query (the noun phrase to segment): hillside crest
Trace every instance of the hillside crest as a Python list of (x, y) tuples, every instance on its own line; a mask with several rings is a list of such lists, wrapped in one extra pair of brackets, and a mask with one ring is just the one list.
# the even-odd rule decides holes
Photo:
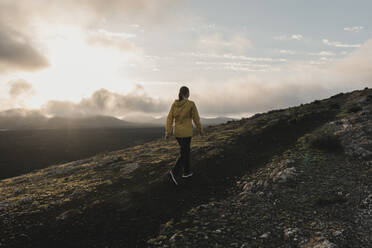
[(272, 111), (206, 128), (204, 137), (193, 137), (191, 144), (191, 163), (196, 175), (190, 180), (185, 180), (179, 188), (171, 184), (167, 173), (178, 156), (178, 145), (174, 139), (168, 142), (160, 140), (60, 165), (56, 165), (24, 175), (0, 181), (0, 244), (6, 247), (193, 247), (272, 247), (311, 247), (322, 245), (318, 247), (367, 247), (372, 241), (368, 233), (372, 230), (372, 189), (370, 184), (372, 177), (372, 89), (367, 89), (339, 94), (329, 98), (294, 107)]

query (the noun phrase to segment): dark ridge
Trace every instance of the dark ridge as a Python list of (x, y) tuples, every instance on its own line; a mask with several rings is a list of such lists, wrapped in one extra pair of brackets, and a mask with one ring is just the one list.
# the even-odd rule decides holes
[(59, 129), (55, 130), (51, 129), (39, 130), (13, 130), (5, 132), (0, 132), (0, 180), (20, 175), (44, 168), (54, 164), (61, 164), (72, 161), (89, 157), (99, 153), (103, 153), (120, 149), (144, 143), (161, 138), (164, 132), (164, 128), (158, 127), (152, 127), (150, 128), (105, 128), (83, 129)]

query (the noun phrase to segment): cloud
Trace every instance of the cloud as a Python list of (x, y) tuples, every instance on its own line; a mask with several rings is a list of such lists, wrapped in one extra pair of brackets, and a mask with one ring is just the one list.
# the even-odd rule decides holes
[(319, 85), (316, 86), (312, 85), (301, 85), (290, 82), (284, 83), (286, 82), (262, 82), (258, 79), (253, 77), (247, 77), (247, 78), (232, 82), (221, 85), (217, 88), (204, 92), (202, 97), (197, 101), (196, 101), (202, 114), (207, 113), (213, 115), (224, 115), (244, 113), (252, 113), (268, 111), (268, 110), (292, 106), (309, 100), (314, 96), (324, 92), (324, 89)]
[(138, 50), (138, 49), (135, 45), (130, 39), (136, 37), (136, 35), (131, 33), (125, 33), (111, 32), (104, 29), (100, 29), (97, 31), (93, 31), (87, 32), (86, 38), (86, 42), (91, 45), (96, 45), (106, 47), (110, 47), (123, 51), (127, 52), (130, 51)]
[(221, 59), (239, 60), (257, 62), (286, 62), (287, 60), (283, 58), (260, 57), (253, 57), (242, 55), (234, 55), (230, 53), (221, 54), (213, 53), (205, 53), (193, 52), (191, 53), (180, 53), (181, 56), (188, 56), (202, 58)]
[(100, 0), (66, 0), (62, 1), (54, 0), (49, 1), (39, 0), (20, 0), (16, 1), (8, 0), (2, 0), (10, 11), (8, 16), (15, 15), (18, 17), (17, 24), (20, 20), (25, 23), (36, 21), (48, 22), (51, 24), (64, 24), (90, 27), (104, 20), (108, 23), (112, 21), (117, 22), (125, 20), (131, 23), (139, 21), (138, 25), (144, 22), (152, 23), (156, 21), (162, 20), (167, 7), (181, 1), (163, 0), (152, 1), (146, 0), (108, 0), (104, 1)]
[(144, 92), (143, 86), (137, 84), (137, 87), (131, 92), (127, 94), (122, 94), (111, 92), (105, 89), (100, 89), (95, 92), (88, 98), (83, 98), (80, 102), (76, 103), (68, 101), (49, 101), (41, 107), (42, 112), (47, 115), (76, 117), (79, 116), (102, 115), (122, 116), (132, 112), (155, 113), (163, 112), (168, 110), (169, 101), (165, 101), (160, 99), (156, 99), (149, 96)]
[(302, 40), (303, 38), (303, 36), (299, 34), (293, 34), (291, 37), (291, 39), (298, 40)]
[(38, 70), (47, 67), (49, 64), (48, 60), (38, 47), (35, 40), (31, 33), (33, 29), (29, 26), (29, 19), (27, 13), (21, 11), (21, 7), (13, 1), (6, 1), (0, 1), (0, 72), (19, 71), (19, 70), (28, 71)]
[[(49, 64), (45, 51), (49, 43), (41, 43), (51, 38), (51, 31), (61, 26), (73, 26), (85, 30), (90, 30), (94, 27), (98, 27), (103, 20), (108, 20), (104, 27), (118, 27), (118, 23), (126, 23), (125, 26), (129, 23), (139, 23), (135, 25), (153, 24), (166, 18), (167, 8), (168, 7), (181, 1), (163, 0), (152, 1), (146, 0), (69, 0), (59, 1), (53, 0), (49, 1), (39, 0), (19, 0), (15, 1), (9, 0), (1, 0), (0, 5), (0, 72), (23, 70), (27, 71), (38, 70), (47, 67)], [(90, 35), (87, 40), (96, 45), (110, 46), (122, 50), (133, 49), (133, 43), (129, 42), (128, 37), (120, 36), (119, 33), (113, 33), (104, 30)]]
[(303, 39), (303, 35), (299, 34), (293, 34), (289, 36), (288, 35), (284, 35), (276, 36), (273, 38), (277, 40), (283, 40), (281, 41), (288, 40), (301, 40)]
[[(305, 61), (295, 61), (284, 64), (280, 63), (276, 65), (280, 70), (265, 74), (258, 74), (250, 73), (227, 80), (213, 81), (197, 79), (189, 83), (191, 98), (196, 103), (201, 116), (214, 115), (242, 116), (259, 112), (265, 112), (272, 109), (284, 108), (310, 102), (316, 99), (321, 99), (329, 97), (340, 92), (345, 92), (372, 86), (372, 65), (370, 61), (372, 54), (372, 39), (367, 41), (348, 56), (317, 65), (312, 65)], [(83, 116), (100, 114), (104, 115), (123, 116), (139, 113), (150, 115), (156, 115), (168, 113), (172, 100), (165, 100), (157, 99), (147, 95), (143, 86), (138, 85), (135, 89), (127, 94), (121, 94), (102, 89), (95, 92), (89, 97), (76, 103), (67, 101), (50, 101), (43, 105), (41, 109), (43, 114), (62, 116)], [(226, 66), (249, 66), (250, 62), (225, 61)]]
[(20, 96), (26, 97), (31, 95), (35, 94), (33, 87), (30, 83), (23, 79), (16, 79), (18, 80), (13, 80), (8, 83), (10, 86), (9, 93), (12, 98), (16, 98)]
[(317, 60), (311, 60), (310, 59), (309, 64), (314, 65), (326, 65), (335, 60), (335, 59), (327, 57), (321, 57)]
[(133, 28), (140, 28), (140, 25), (136, 24), (130, 24), (129, 26)]
[(322, 52), (314, 53), (308, 53), (309, 55), (322, 56), (335, 56), (335, 53), (328, 51), (320, 51)]
[(362, 26), (355, 26), (351, 27), (345, 27), (344, 29), (345, 31), (358, 32), (364, 29), (364, 27)]
[(5, 84), (7, 91), (8, 94), (3, 97), (5, 98), (0, 98), (0, 110), (2, 110), (14, 108), (19, 108), (19, 107), (23, 108), (28, 105), (27, 104), (27, 103), (36, 93), (31, 83), (23, 79), (14, 79), (16, 80), (7, 81), (9, 82)]
[(47, 59), (40, 51), (35, 48), (36, 47), (32, 39), (26, 35), (19, 32), (9, 27), (3, 25), (0, 19), (0, 72), (3, 71), (24, 70), (29, 71), (42, 69), (50, 65)]
[(322, 42), (327, 45), (337, 47), (352, 48), (356, 48), (361, 46), (361, 44), (348, 44), (335, 41), (332, 42), (326, 39), (323, 39)]
[(230, 37), (224, 37), (219, 33), (213, 33), (215, 34), (202, 35), (199, 40), (198, 45), (198, 46), (200, 50), (218, 52), (225, 52), (229, 51), (236, 52), (242, 52), (247, 49), (249, 49), (253, 47), (252, 42), (245, 37), (244, 35), (238, 34), (233, 35)]
[(296, 54), (296, 52), (291, 50), (279, 50), (280, 53), (284, 54), (288, 54), (292, 55)]
[(111, 32), (104, 29), (99, 29), (98, 32), (99, 33), (108, 38), (120, 38), (124, 39), (135, 38), (136, 36), (137, 35), (132, 33), (118, 32)]
[(371, 62), (372, 54), (372, 38), (363, 44), (357, 49), (351, 53), (348, 57), (338, 61), (334, 64), (333, 70), (337, 71), (345, 80), (350, 82), (355, 81), (363, 82), (367, 83), (372, 84), (372, 66)]
[(259, 71), (270, 71), (271, 69), (271, 65), (267, 64), (260, 64), (248, 62), (216, 62), (200, 61), (196, 61), (195, 64), (199, 66), (204, 66), (204, 69), (222, 70), (245, 71), (252, 71), (250, 72)]
[(68, 8), (90, 9), (90, 10), (94, 11), (96, 15), (107, 15), (105, 14), (114, 15), (120, 15), (124, 14), (129, 15), (137, 15), (146, 12), (148, 15), (157, 11), (161, 8), (170, 4), (175, 1), (169, 0), (160, 0), (156, 1), (140, 0), (108, 0), (104, 1), (100, 0), (66, 0), (60, 5), (64, 5)]
[(287, 64), (279, 65), (280, 71), (264, 74), (249, 74), (231, 79), (227, 81), (220, 81), (208, 82), (208, 80), (203, 80), (195, 81), (190, 88), (191, 94), (195, 100), (201, 115), (205, 114), (214, 115), (233, 115), (237, 116), (243, 113), (248, 113), (265, 112), (272, 109), (284, 108), (310, 102), (316, 99), (320, 99), (327, 98), (340, 92), (346, 92), (372, 86), (372, 65), (369, 60), (372, 56), (372, 39), (363, 44), (350, 55), (346, 57), (328, 61), (329, 58), (324, 57), (327, 61), (321, 64), (312, 65), (305, 61), (295, 61)]

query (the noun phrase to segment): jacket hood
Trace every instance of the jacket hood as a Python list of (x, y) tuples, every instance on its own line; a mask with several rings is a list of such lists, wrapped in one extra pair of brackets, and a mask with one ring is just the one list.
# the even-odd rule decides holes
[(189, 100), (186, 98), (185, 98), (181, 100), (176, 99), (174, 103), (175, 103), (175, 106), (180, 107), (184, 106)]

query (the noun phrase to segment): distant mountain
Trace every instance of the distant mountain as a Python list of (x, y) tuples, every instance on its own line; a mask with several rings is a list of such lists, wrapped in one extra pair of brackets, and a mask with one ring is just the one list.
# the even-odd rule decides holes
[(47, 122), (47, 118), (38, 111), (36, 110), (29, 110), (23, 109), (17, 108), (19, 109), (12, 109), (0, 112), (0, 129), (28, 129), (43, 128), (46, 126)]
[[(150, 116), (137, 115), (139, 116), (134, 116), (122, 118), (122, 120), (130, 121), (140, 123), (151, 125), (160, 126), (165, 126), (167, 116), (163, 116), (159, 118), (155, 118)], [(201, 117), (200, 119), (201, 123), (203, 126), (216, 125), (225, 123), (229, 121), (238, 120), (233, 118), (228, 117), (224, 117), (206, 118)]]
[(66, 128), (93, 128), (108, 127), (113, 128), (132, 127), (137, 125), (135, 123), (127, 122), (111, 116), (90, 116), (92, 117), (76, 118), (54, 117), (47, 119), (47, 128), (59, 129)]
[(201, 123), (204, 125), (216, 125), (225, 123), (229, 121), (234, 121), (239, 120), (235, 118), (225, 117), (221, 116), (223, 117), (207, 118), (201, 118)]
[[(30, 110), (18, 108), (0, 112), (0, 130), (7, 129), (64, 129), (68, 128), (72, 129), (95, 128), (115, 128), (138, 127), (164, 127), (166, 123), (166, 116), (159, 118), (155, 118), (148, 115), (132, 115), (121, 119), (111, 116), (106, 116), (100, 115), (85, 117), (53, 117), (49, 118), (45, 116), (37, 110)], [(216, 125), (225, 123), (236, 119), (225, 117), (218, 117), (214, 118), (201, 118), (201, 122), (203, 126)]]
[(101, 115), (86, 117), (78, 117), (74, 118), (70, 117), (53, 117), (49, 118), (43, 115), (39, 111), (35, 110), (15, 109), (11, 109), (1, 112), (0, 113), (0, 129), (64, 129), (68, 128), (71, 129), (94, 128), (113, 128), (136, 127), (140, 127), (149, 126), (139, 123), (134, 123), (126, 121), (110, 116), (99, 116)]

